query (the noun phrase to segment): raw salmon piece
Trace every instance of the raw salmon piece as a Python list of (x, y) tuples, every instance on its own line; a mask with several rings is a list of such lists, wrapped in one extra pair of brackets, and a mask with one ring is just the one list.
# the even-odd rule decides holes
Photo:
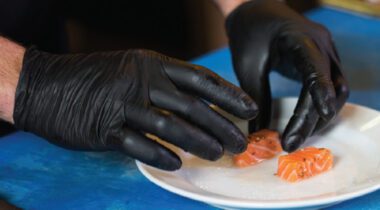
[(235, 164), (239, 167), (245, 167), (259, 163), (266, 159), (272, 158), (282, 151), (280, 142), (279, 133), (275, 131), (265, 129), (257, 132), (253, 133), (248, 136), (248, 140), (249, 142), (246, 151), (240, 154), (234, 156), (234, 160)]
[(331, 169), (333, 165), (333, 156), (330, 150), (324, 148), (308, 147), (289, 154), (280, 156), (278, 162), (278, 167), (277, 174), (280, 178), (289, 182), (296, 182), (316, 175), (327, 171)]

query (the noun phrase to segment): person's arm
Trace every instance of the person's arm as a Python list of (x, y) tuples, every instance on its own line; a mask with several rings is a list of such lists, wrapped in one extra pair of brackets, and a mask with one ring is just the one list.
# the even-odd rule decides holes
[(222, 13), (224, 17), (226, 17), (236, 8), (243, 3), (249, 1), (247, 0), (213, 0), (218, 7)]
[[(244, 3), (252, 0), (213, 0), (213, 2), (217, 5), (219, 9), (222, 13), (224, 17), (226, 17), (234, 10), (239, 6)], [(280, 1), (284, 1), (282, 0), (277, 0)]]
[(5, 38), (0, 36), (0, 119), (8, 122), (13, 123), (13, 113), (15, 97), (16, 87), (18, 82), (19, 76), (22, 66), (22, 62), (25, 49), (21, 46)]

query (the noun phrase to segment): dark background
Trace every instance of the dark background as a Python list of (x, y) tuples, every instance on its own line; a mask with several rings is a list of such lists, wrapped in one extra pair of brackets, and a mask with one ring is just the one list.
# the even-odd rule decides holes
[[(43, 50), (56, 53), (77, 52), (89, 52), (101, 50), (116, 50), (134, 48), (142, 48), (151, 49), (173, 57), (188, 60), (212, 50), (227, 45), (227, 40), (224, 30), (224, 18), (211, 0), (177, 0), (155, 1), (150, 0), (140, 1), (116, 0), (69, 0), (65, 1), (51, 0), (0, 0), (0, 33), (26, 46), (36, 45)], [(317, 1), (289, 0), (288, 4), (300, 12), (310, 9), (317, 5)], [(13, 131), (11, 126), (0, 122), (0, 135)]]
[[(139, 1), (117, 0), (69, 0), (65, 1), (59, 0), (0, 0), (0, 33), (26, 45), (35, 44), (41, 49), (52, 52), (89, 52), (99, 50), (109, 50), (135, 48), (146, 48), (158, 51), (171, 56), (183, 59), (189, 59), (226, 44), (227, 40), (224, 33), (224, 19), (211, 0), (193, 0)], [(289, 0), (288, 4), (299, 11), (304, 11), (316, 5), (316, 1)]]

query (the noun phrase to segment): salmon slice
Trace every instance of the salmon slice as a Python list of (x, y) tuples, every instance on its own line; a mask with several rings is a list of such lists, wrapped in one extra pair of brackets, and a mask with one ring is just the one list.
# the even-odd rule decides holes
[(327, 171), (331, 169), (333, 165), (333, 156), (329, 149), (312, 147), (308, 147), (286, 155), (279, 156), (277, 174), (280, 178), (289, 182), (297, 182)]
[(264, 160), (272, 158), (282, 151), (279, 134), (278, 132), (266, 129), (253, 133), (248, 136), (248, 143), (247, 150), (240, 154), (234, 156), (234, 163), (239, 167), (245, 167), (257, 164)]

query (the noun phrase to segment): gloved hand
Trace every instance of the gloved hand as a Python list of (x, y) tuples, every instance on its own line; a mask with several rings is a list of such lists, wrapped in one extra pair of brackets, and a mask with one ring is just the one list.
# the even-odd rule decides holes
[(252, 0), (241, 5), (228, 16), (226, 22), (226, 27), (233, 59), (234, 68), (242, 88), (257, 102), (260, 112), (257, 118), (249, 123), (249, 131), (253, 131), (267, 127), (270, 123), (271, 115), (271, 97), (269, 79), (269, 73), (273, 68), (281, 74), (291, 79), (302, 81), (303, 87), (295, 110), (282, 136), (282, 145), (285, 150), (290, 152), (298, 148), (305, 140), (309, 136), (325, 127), (340, 110), (348, 97), (348, 90), (347, 83), (342, 74), (340, 62), (329, 32), (322, 26), (306, 19), (291, 9), (284, 3), (274, 0)]
[(181, 162), (176, 154), (144, 135), (148, 133), (155, 135), (171, 143), (204, 159), (215, 160), (222, 156), (223, 148), (234, 153), (242, 152), (246, 147), (245, 137), (234, 124), (211, 109), (204, 99), (243, 119), (250, 119), (256, 115), (257, 109), (252, 99), (240, 89), (227, 82), (206, 68), (181, 61), (147, 50), (136, 50), (69, 55), (55, 55), (39, 51), (33, 47), (26, 51), (16, 93), (15, 109), (13, 114), (16, 127), (23, 130), (32, 132), (46, 138), (52, 143), (69, 149), (102, 151), (109, 150), (118, 150), (145, 163), (166, 170), (175, 170), (181, 166)]

